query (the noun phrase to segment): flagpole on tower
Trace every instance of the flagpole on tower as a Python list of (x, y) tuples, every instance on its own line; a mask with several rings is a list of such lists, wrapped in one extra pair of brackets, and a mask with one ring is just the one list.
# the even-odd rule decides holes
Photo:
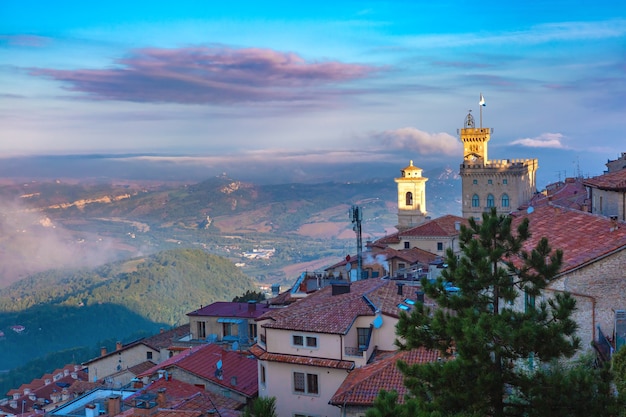
[(480, 94), (479, 106), (480, 108), (480, 128), (482, 128), (482, 108), (485, 107), (485, 100), (481, 92)]

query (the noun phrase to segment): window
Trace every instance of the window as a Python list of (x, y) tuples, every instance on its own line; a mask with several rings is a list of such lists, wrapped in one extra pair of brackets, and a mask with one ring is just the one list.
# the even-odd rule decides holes
[(493, 207), (495, 206), (494, 197), (492, 194), (489, 194), (487, 197), (487, 207)]
[(153, 358), (153, 352), (149, 351), (146, 354), (146, 359), (148, 360), (152, 360)]
[(473, 182), (474, 185), (478, 184), (478, 183), (477, 179), (474, 179)]
[(437, 242), (437, 250), (439, 251), (443, 251), (443, 242)]
[(292, 337), (292, 343), (294, 346), (316, 348), (318, 347), (318, 344), (317, 337), (312, 336), (294, 335)]
[(367, 350), (369, 345), (371, 332), (371, 328), (357, 328), (358, 346), (359, 351), (363, 351)]
[(480, 200), (478, 195), (476, 194), (475, 193), (472, 197), (472, 207), (480, 207)]
[(407, 266), (406, 265), (405, 263), (398, 263), (398, 269), (403, 269)]
[(508, 184), (508, 180), (506, 178), (502, 180), (503, 185), (507, 185)]
[(260, 365), (260, 381), (262, 385), (265, 385), (266, 383), (266, 370), (264, 365)]
[(231, 323), (222, 323), (223, 336), (226, 337), (232, 336), (236, 335), (233, 333), (233, 324)]
[(410, 242), (404, 242), (404, 249), (410, 249)]
[(206, 323), (204, 322), (197, 322), (197, 337), (198, 339), (202, 339), (206, 338)]
[(261, 343), (265, 344), (266, 342), (266, 337), (265, 333), (263, 333), (260, 335), (260, 339)]
[(493, 183), (492, 179), (489, 179), (488, 182), (489, 185), (493, 184)]
[(509, 198), (507, 194), (503, 194), (502, 197), (502, 207), (509, 207)]
[(529, 312), (530, 310), (535, 308), (535, 296), (533, 295), (529, 295), (526, 291), (525, 294), (525, 312)]
[(298, 372), (293, 372), (293, 382), (294, 392), (304, 394), (315, 395), (319, 394), (318, 379), (318, 375), (314, 374)]
[(411, 192), (407, 192), (405, 198), (406, 196), (406, 205), (408, 206), (412, 206), (413, 204), (413, 194)]
[(250, 323), (249, 326), (249, 337), (252, 339), (256, 339), (257, 337), (257, 325), (254, 323)]

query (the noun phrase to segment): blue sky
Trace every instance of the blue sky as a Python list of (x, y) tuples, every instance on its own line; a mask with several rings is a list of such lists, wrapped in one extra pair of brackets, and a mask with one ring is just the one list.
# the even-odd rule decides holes
[(483, 126), (495, 128), (489, 148), (491, 159), (538, 157), (544, 182), (565, 175), (600, 175), (607, 159), (616, 159), (626, 146), (626, 3), (611, 1), (528, 1), (524, 2), (412, 1), (225, 2), (180, 0), (175, 2), (119, 1), (96, 2), (3, 0), (0, 4), (0, 155), (114, 153), (149, 154), (190, 164), (216, 164), (222, 161), (331, 164), (335, 162), (396, 161), (403, 167), (410, 158), (419, 166), (446, 164), (457, 168), (463, 153), (456, 133), (470, 108), (477, 117), (479, 93), (484, 94)]

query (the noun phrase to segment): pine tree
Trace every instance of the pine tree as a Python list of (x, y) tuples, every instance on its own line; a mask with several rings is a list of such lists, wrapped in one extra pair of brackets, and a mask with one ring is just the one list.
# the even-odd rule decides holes
[[(534, 301), (557, 275), (562, 263), (562, 252), (551, 248), (546, 238), (542, 238), (531, 252), (523, 249), (530, 236), (528, 219), (521, 220), (515, 234), (512, 230), (512, 217), (499, 215), (493, 210), (483, 214), (481, 223), (470, 218), (468, 227), (461, 227), (459, 242), (462, 254), (458, 258), (450, 248), (446, 254), (447, 267), (436, 282), (422, 281), (425, 294), (438, 305), (432, 310), (419, 302), (411, 315), (402, 312), (397, 326), (398, 346), (403, 349), (423, 347), (439, 350), (442, 358), (440, 362), (410, 366), (399, 363), (412, 399), (406, 399), (406, 404), (416, 406), (420, 416), (490, 416), (494, 417), (538, 415), (531, 410), (540, 409), (546, 398), (535, 394), (542, 391), (538, 384), (549, 382), (548, 374), (540, 374), (550, 362), (572, 357), (580, 346), (575, 333), (577, 326), (571, 316), (575, 309), (575, 301), (568, 293), (559, 293), (535, 306)], [(557, 403), (568, 402), (567, 396), (577, 396), (578, 392), (562, 389)], [(593, 381), (577, 378), (578, 388)], [(515, 303), (525, 297), (525, 308)]]

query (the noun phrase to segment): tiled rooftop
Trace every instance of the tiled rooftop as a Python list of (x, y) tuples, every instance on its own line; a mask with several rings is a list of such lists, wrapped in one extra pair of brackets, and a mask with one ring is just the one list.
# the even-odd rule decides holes
[(621, 169), (621, 170), (608, 173), (598, 176), (584, 180), (584, 185), (592, 187), (606, 190), (619, 191), (626, 191), (626, 169)]
[(459, 234), (456, 224), (458, 223), (466, 225), (468, 224), (467, 219), (458, 216), (450, 215), (446, 215), (430, 220), (415, 227), (383, 237), (374, 242), (369, 246), (376, 246), (399, 243), (403, 237), (415, 236), (424, 237), (451, 237)]
[(583, 180), (578, 178), (568, 178), (563, 182), (558, 182), (547, 186), (545, 193), (536, 194), (531, 200), (529, 204), (524, 205), (520, 208), (525, 209), (529, 206), (537, 207), (551, 204), (579, 210), (583, 210), (589, 206), (590, 202), (587, 195), (587, 191), (583, 183)]
[(615, 222), (605, 217), (571, 209), (550, 205), (535, 208), (530, 215), (526, 210), (514, 213), (513, 227), (516, 228), (518, 223), (524, 218), (529, 217), (531, 237), (527, 242), (525, 249), (530, 250), (543, 236), (547, 237), (552, 249), (563, 249), (563, 264), (560, 273), (564, 273), (603, 257), (617, 250), (626, 250), (626, 224), (622, 222)]
[[(389, 261), (396, 258), (409, 263), (412, 264), (419, 262), (427, 265), (432, 261), (438, 258), (438, 255), (419, 248), (414, 248), (397, 250), (392, 248), (385, 247), (385, 248), (372, 251), (363, 252), (363, 266), (374, 265), (380, 263), (378, 259), (379, 256), (383, 256), (385, 261)], [(327, 271), (341, 267), (347, 264), (348, 262), (355, 263), (357, 259), (356, 254), (348, 261), (345, 259), (337, 263), (326, 268)]]
[(257, 359), (266, 361), (286, 363), (309, 366), (350, 370), (354, 368), (354, 362), (348, 361), (303, 356), (271, 353), (267, 352), (258, 345), (255, 345), (249, 350)]
[[(144, 372), (137, 376), (141, 377), (152, 376), (160, 370), (166, 370), (172, 367), (176, 367), (218, 385), (233, 391), (239, 392), (249, 397), (256, 395), (258, 391), (257, 376), (258, 372), (256, 360), (236, 351), (227, 351), (214, 344), (203, 344), (177, 354)], [(215, 375), (218, 360), (222, 361), (223, 376), (220, 380)], [(235, 380), (237, 384), (232, 384)]]
[(401, 360), (409, 364), (427, 363), (436, 361), (439, 356), (438, 352), (421, 348), (408, 351), (399, 351), (394, 354), (360, 368), (356, 369), (349, 373), (347, 377), (331, 399), (330, 404), (341, 406), (371, 406), (381, 389), (388, 391), (395, 390), (399, 393), (398, 402), (403, 403), (407, 390), (403, 382), (405, 378), (397, 367), (396, 363)]
[(374, 316), (377, 308), (382, 314), (398, 317), (398, 304), (408, 298), (415, 300), (416, 294), (406, 289), (402, 295), (397, 294), (398, 290), (396, 283), (391, 281), (373, 278), (350, 283), (350, 293), (332, 295), (333, 286), (328, 286), (285, 308), (272, 310), (262, 316), (261, 320), (270, 319), (263, 324), (264, 327), (269, 328), (336, 334), (346, 334), (357, 316)]
[(222, 317), (231, 317), (255, 319), (267, 311), (270, 307), (265, 303), (255, 303), (223, 302), (215, 302), (187, 314), (189, 316), (199, 316)]

